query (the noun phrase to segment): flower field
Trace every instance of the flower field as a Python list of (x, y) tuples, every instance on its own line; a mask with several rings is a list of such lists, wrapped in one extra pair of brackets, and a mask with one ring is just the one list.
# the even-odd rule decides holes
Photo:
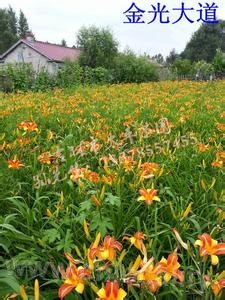
[(188, 82), (184, 81), (90, 87), (81, 87), (74, 90), (58, 90), (42, 93), (0, 94), (0, 179), (1, 183), (0, 202), (0, 299), (88, 299), (115, 300), (134, 299), (225, 299), (225, 226), (225, 82)]

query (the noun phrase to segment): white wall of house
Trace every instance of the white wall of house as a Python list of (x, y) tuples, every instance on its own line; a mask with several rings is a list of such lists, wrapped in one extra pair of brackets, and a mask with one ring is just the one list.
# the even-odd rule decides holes
[(41, 70), (44, 66), (47, 70), (50, 74), (54, 74), (57, 70), (58, 66), (57, 63), (47, 61), (49, 60), (25, 44), (21, 43), (7, 55), (4, 59), (4, 63), (18, 63), (16, 62), (32, 63), (34, 70), (37, 71)]

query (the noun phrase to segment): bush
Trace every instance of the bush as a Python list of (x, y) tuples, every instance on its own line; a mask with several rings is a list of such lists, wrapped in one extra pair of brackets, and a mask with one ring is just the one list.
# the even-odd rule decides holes
[(159, 76), (158, 77), (157, 67), (153, 64), (150, 63), (146, 57), (137, 57), (136, 55), (129, 51), (130, 52), (119, 54), (115, 60), (115, 62), (113, 72), (113, 79), (115, 83), (127, 83), (136, 82), (138, 83), (158, 80)]
[(110, 83), (111, 79), (112, 81), (112, 76), (111, 72), (107, 69), (102, 67), (98, 67), (94, 69), (93, 70), (93, 78), (95, 83), (99, 84), (103, 84)]
[(15, 91), (16, 90), (26, 91), (31, 89), (34, 81), (34, 78), (35, 74), (31, 64), (21, 63), (17, 63), (15, 64), (7, 64), (3, 67), (0, 70), (0, 76), (7, 77), (10, 83), (10, 90), (12, 87)]
[(193, 67), (193, 70), (194, 74), (198, 74), (198, 77), (201, 79), (210, 78), (208, 77), (214, 73), (214, 69), (212, 64), (210, 63), (205, 62), (207, 61), (202, 60), (200, 61), (195, 63)]
[(179, 76), (186, 76), (191, 75), (193, 74), (193, 70), (191, 62), (189, 59), (181, 59), (179, 58), (175, 60), (172, 66), (172, 69), (175, 74)]
[(221, 50), (217, 50), (217, 52), (213, 60), (213, 65), (215, 73), (218, 76), (224, 76), (225, 72), (225, 57), (223, 53), (222, 54)]
[(0, 76), (0, 91), (6, 92), (9, 93), (7, 92), (12, 92), (13, 90), (13, 83), (10, 77), (6, 75), (2, 74)]
[(44, 91), (48, 89), (52, 89), (55, 85), (55, 77), (54, 75), (50, 75), (46, 69), (44, 68), (43, 68), (37, 73), (36, 74), (33, 85), (32, 86), (32, 90), (35, 91)]
[(67, 60), (61, 69), (60, 68), (56, 75), (56, 84), (57, 86), (62, 88), (75, 86), (81, 84), (82, 80), (82, 67), (76, 62), (68, 61)]

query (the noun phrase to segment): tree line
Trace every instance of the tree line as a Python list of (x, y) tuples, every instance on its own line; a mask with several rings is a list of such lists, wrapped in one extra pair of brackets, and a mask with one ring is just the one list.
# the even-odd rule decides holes
[[(223, 53), (225, 52), (225, 21), (219, 20), (218, 24), (207, 24), (203, 23), (198, 30), (194, 33), (184, 49), (181, 53), (177, 53), (174, 48), (165, 59), (160, 53), (153, 56), (146, 54), (137, 56), (132, 50), (128, 49), (121, 53), (118, 49), (118, 42), (113, 35), (110, 28), (101, 28), (94, 26), (87, 27), (83, 26), (78, 32), (76, 42), (76, 47), (80, 49), (81, 53), (78, 63), (81, 68), (88, 68), (92, 69), (101, 68), (102, 72), (107, 75), (107, 82), (119, 83), (126, 82), (144, 82), (154, 80), (158, 80), (160, 77), (158, 71), (167, 68), (173, 75), (184, 76), (186, 75), (203, 77), (208, 76), (213, 73), (221, 74), (225, 73), (225, 58)], [(28, 22), (23, 12), (20, 9), (19, 17), (17, 17), (15, 12), (10, 5), (8, 9), (0, 9), (0, 53), (6, 50), (20, 38), (25, 36), (29, 28)], [(64, 38), (60, 44), (66, 46), (67, 44)], [(72, 70), (73, 63), (69, 69)], [(83, 74), (87, 74), (84, 70)], [(96, 72), (90, 72), (95, 74)]]

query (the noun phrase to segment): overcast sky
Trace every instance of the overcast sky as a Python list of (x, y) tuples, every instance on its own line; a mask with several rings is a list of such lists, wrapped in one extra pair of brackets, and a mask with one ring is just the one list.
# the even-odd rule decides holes
[[(196, 10), (200, 8), (198, 2), (204, 5), (207, 2), (212, 5), (213, 0), (183, 0), (187, 8), (193, 7), (195, 11), (187, 11), (188, 17), (196, 22), (191, 24), (185, 19), (175, 24), (171, 24), (179, 17), (180, 13), (171, 9), (181, 7), (182, 0), (91, 0), (66, 0), (62, 1), (56, 0), (0, 0), (0, 9), (11, 5), (18, 13), (21, 8), (26, 15), (29, 24), (37, 40), (59, 43), (64, 37), (70, 47), (76, 43), (76, 35), (79, 29), (83, 25), (88, 26), (93, 25), (110, 27), (122, 50), (126, 47), (133, 49), (136, 53), (140, 54), (145, 52), (151, 55), (162, 53), (165, 57), (173, 47), (179, 52), (183, 50), (187, 42), (190, 38), (192, 34), (201, 24), (195, 21), (199, 18), (199, 14)], [(160, 24), (158, 15), (154, 23), (148, 24), (152, 19), (153, 14), (147, 12), (152, 10), (151, 4), (157, 4), (157, 1), (162, 5), (165, 4), (169, 12), (170, 24)], [(138, 8), (146, 11), (143, 16), (144, 24), (123, 24), (128, 20), (123, 13), (130, 7), (133, 1), (134, 1)], [(219, 9), (216, 9), (217, 17), (225, 19), (225, 0), (214, 0)], [(166, 19), (167, 13), (164, 17)]]

